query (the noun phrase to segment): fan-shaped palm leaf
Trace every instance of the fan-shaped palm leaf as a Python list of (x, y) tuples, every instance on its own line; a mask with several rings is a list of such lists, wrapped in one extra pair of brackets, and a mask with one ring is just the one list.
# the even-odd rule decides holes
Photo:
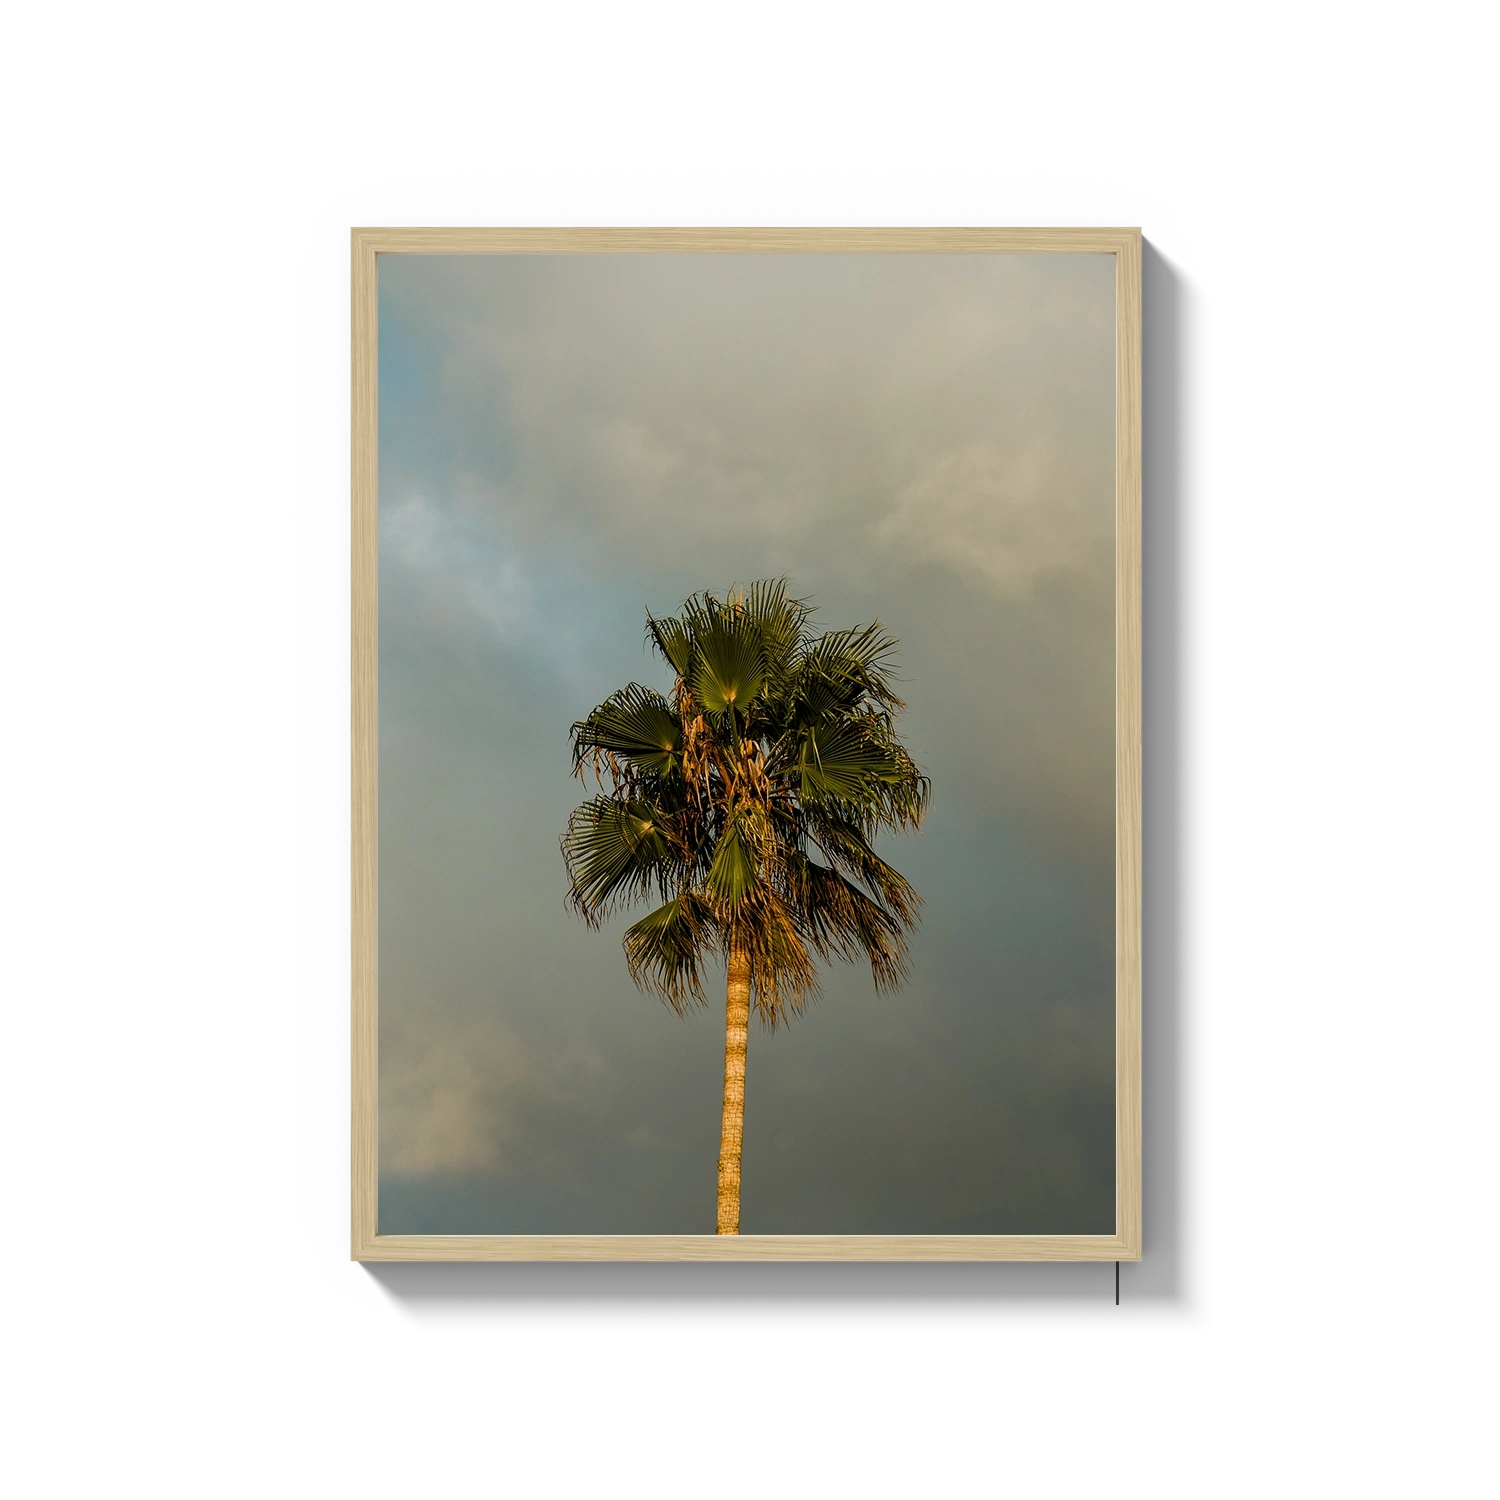
[(678, 677), (686, 678), (690, 675), (692, 654), (692, 638), (686, 626), (680, 620), (670, 617), (658, 619), (647, 614), (647, 635), (665, 661), (671, 666)]
[(743, 594), (743, 614), (759, 629), (765, 673), (775, 691), (782, 694), (789, 687), (799, 665), (805, 642), (806, 623), (812, 611), (806, 602), (789, 598), (785, 579), (753, 583)]
[(914, 926), (920, 911), (920, 898), (903, 876), (877, 855), (861, 828), (847, 819), (820, 811), (808, 818), (807, 836), (821, 851), (834, 868), (849, 879), (858, 883), (896, 916), (907, 927)]
[(701, 961), (709, 945), (712, 918), (702, 900), (689, 891), (683, 891), (626, 930), (623, 941), (629, 972), (638, 985), (656, 990), (680, 1013), (693, 1006), (705, 1003), (701, 982)]
[(696, 634), (692, 680), (693, 689), (700, 704), (710, 714), (721, 714), (733, 708), (747, 711), (764, 681), (764, 648), (759, 628), (749, 618), (728, 616)]
[(613, 694), (573, 728), (573, 748), (575, 767), (597, 753), (623, 756), (641, 768), (663, 776), (675, 769), (682, 742), (681, 724), (668, 702), (658, 692), (635, 683)]
[(881, 799), (881, 786), (901, 779), (904, 769), (899, 759), (861, 722), (847, 719), (830, 727), (809, 727), (800, 738), (795, 764), (803, 799), (814, 802), (834, 800), (865, 806)]
[(893, 680), (889, 668), (897, 643), (876, 622), (868, 626), (827, 632), (809, 645), (805, 657), (808, 666), (834, 681), (848, 681), (880, 703), (899, 709), (902, 705), (892, 686)]
[(741, 902), (757, 883), (757, 860), (745, 827), (747, 815), (739, 810), (731, 810), (713, 853), (704, 884), (706, 890), (716, 902), (731, 908)]
[(562, 844), (570, 879), (570, 900), (579, 912), (595, 926), (618, 902), (635, 900), (666, 884), (672, 851), (659, 825), (657, 810), (641, 801), (620, 803), (600, 795), (579, 806), (572, 815)]
[(873, 899), (833, 869), (804, 858), (796, 873), (799, 880), (799, 907), (812, 944), (820, 956), (855, 961), (862, 957), (869, 960), (877, 989), (892, 990), (907, 976), (907, 952), (904, 940), (905, 920)]

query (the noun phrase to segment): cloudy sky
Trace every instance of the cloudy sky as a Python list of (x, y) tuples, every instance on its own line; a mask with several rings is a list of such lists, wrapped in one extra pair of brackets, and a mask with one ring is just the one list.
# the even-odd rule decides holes
[(694, 591), (785, 574), (827, 629), (878, 619), (901, 639), (908, 742), (936, 788), (926, 829), (882, 846), (926, 901), (907, 987), (877, 997), (867, 969), (831, 968), (811, 1013), (775, 1035), (751, 1028), (741, 1229), (746, 1233), (1107, 1232), (1113, 1228), (1113, 258), (1105, 256), (614, 256), (382, 257), (380, 263), (380, 1231), (388, 1233), (712, 1233), (722, 1067), (722, 1009), (680, 1018), (630, 985), (618, 940), (627, 918), (596, 934), (566, 912), (559, 838), (580, 788), (569, 776), (569, 725), (628, 680), (669, 685), (643, 646), (644, 612), (667, 613)]

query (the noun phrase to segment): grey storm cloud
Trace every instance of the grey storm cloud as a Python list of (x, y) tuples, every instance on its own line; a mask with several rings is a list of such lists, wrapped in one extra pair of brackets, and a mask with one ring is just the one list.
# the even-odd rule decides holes
[(642, 648), (642, 620), (702, 588), (784, 574), (830, 627), (878, 618), (901, 639), (909, 741), (937, 789), (927, 829), (886, 850), (927, 901), (908, 987), (878, 999), (864, 970), (828, 970), (819, 1006), (785, 1033), (751, 1037), (744, 1208), (746, 1232), (1077, 1232), (1108, 1229), (1113, 1220), (1113, 259), (1093, 256), (425, 256), (382, 258), (380, 350), (381, 1227), (412, 1232), (694, 1232), (711, 1230), (722, 1036), (712, 1015), (679, 1020), (629, 985), (614, 929), (593, 934), (565, 912), (558, 837), (579, 789), (569, 778), (567, 727), (617, 685), (662, 677)]

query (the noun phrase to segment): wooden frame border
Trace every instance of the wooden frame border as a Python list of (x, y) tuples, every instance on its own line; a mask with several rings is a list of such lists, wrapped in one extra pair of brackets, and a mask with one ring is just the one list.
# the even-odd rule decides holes
[[(523, 229), (357, 228), (352, 231), (352, 1241), (352, 1258), (361, 1261), (719, 1260), (976, 1261), (984, 1260), (1133, 1261), (1141, 1256), (1141, 233), (1135, 228), (1025, 229), (937, 228)], [(425, 1236), (377, 1234), (377, 983), (377, 256), (386, 254), (603, 253), (1110, 253), (1116, 256), (1116, 1183), (1117, 1215), (1114, 1235), (972, 1236)]]

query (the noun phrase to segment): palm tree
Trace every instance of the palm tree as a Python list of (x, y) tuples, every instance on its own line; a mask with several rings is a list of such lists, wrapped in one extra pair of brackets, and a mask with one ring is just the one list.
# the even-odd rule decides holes
[(818, 988), (813, 958), (869, 961), (877, 990), (897, 987), (908, 971), (907, 933), (916, 923), (920, 900), (908, 882), (871, 848), (877, 832), (919, 827), (931, 787), (892, 728), (904, 705), (892, 688), (891, 661), (896, 642), (878, 624), (813, 634), (807, 601), (789, 598), (784, 580), (687, 599), (678, 617), (648, 618), (647, 639), (675, 675), (670, 697), (632, 682), (571, 727), (574, 771), (582, 782), (592, 773), (597, 793), (574, 810), (562, 841), (571, 906), (593, 927), (621, 907), (653, 895), (663, 902), (624, 933), (626, 963), (637, 986), (661, 996), (679, 1013), (703, 1004), (702, 971), (710, 956), (722, 956), (727, 975), (725, 1060), (716, 1232), (738, 1234), (746, 1053), (751, 1002), (771, 1030), (801, 1011)]

